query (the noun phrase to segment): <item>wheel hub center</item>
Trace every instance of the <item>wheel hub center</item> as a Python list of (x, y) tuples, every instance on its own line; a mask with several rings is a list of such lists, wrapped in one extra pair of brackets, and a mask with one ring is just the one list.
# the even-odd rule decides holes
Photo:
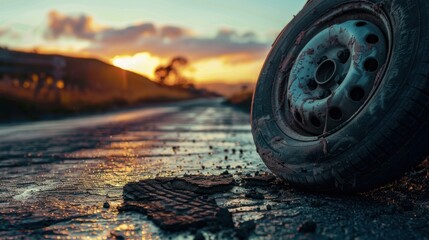
[(338, 68), (337, 69), (337, 64), (335, 60), (328, 59), (324, 61), (318, 66), (318, 67), (315, 73), (315, 80), (318, 84), (323, 85), (329, 84), (334, 82), (336, 77)]

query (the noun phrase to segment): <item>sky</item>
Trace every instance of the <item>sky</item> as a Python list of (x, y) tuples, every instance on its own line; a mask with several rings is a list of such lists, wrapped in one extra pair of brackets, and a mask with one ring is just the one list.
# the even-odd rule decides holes
[(95, 57), (119, 67), (154, 78), (154, 69), (161, 64), (167, 64), (172, 57), (181, 56), (187, 58), (189, 62), (184, 74), (198, 83), (213, 82), (222, 82), (235, 83), (256, 81), (260, 69), (272, 43), (283, 28), (303, 6), (306, 0), (159, 0), (114, 1), (100, 0), (85, 1), (81, 0), (67, 1), (37, 0), (39, 1), (17, 0), (11, 1), (1, 0), (0, 17), (0, 46), (27, 51), (36, 51), (40, 53), (55, 53), (83, 57)]

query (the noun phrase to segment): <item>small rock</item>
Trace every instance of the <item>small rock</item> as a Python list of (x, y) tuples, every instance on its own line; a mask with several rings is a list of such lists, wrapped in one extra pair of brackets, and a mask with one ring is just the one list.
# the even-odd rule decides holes
[(269, 203), (266, 207), (266, 208), (268, 211), (272, 210), (272, 207)]
[(106, 209), (110, 208), (110, 205), (107, 201), (103, 203), (103, 208), (107, 208)]
[(258, 171), (257, 173), (256, 171), (255, 176), (252, 177), (251, 175), (245, 175), (247, 176), (242, 178), (246, 185), (251, 186), (267, 186), (272, 185), (272, 184), (276, 179), (277, 178), (273, 175), (267, 174), (260, 174)]
[(194, 240), (205, 240), (206, 239), (204, 235), (200, 230), (194, 237)]
[(302, 224), (298, 227), (298, 232), (305, 233), (313, 233), (315, 232), (317, 228), (317, 224), (314, 221), (310, 220), (311, 221), (307, 221)]
[(222, 208), (217, 212), (216, 216), (217, 222), (218, 220), (219, 225), (226, 227), (233, 227), (234, 225), (232, 218), (232, 214), (226, 208)]
[(110, 232), (110, 237), (112, 237), (108, 239), (111, 239), (124, 240), (125, 238), (123, 235), (117, 232), (113, 231)]
[(252, 220), (241, 223), (236, 230), (236, 237), (239, 239), (248, 239), (249, 237), (252, 233), (256, 227), (255, 221)]

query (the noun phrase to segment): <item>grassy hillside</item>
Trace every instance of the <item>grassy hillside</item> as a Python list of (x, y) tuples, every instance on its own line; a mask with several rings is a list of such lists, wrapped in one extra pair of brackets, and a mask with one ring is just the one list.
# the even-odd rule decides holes
[[(147, 102), (177, 101), (196, 97), (198, 93), (179, 88), (163, 86), (151, 81), (145, 77), (108, 64), (96, 59), (76, 58), (52, 55), (46, 55), (8, 51), (6, 56), (0, 54), (3, 59), (50, 59), (61, 57), (65, 63), (61, 79), (54, 79), (45, 72), (48, 68), (35, 65), (8, 63), (0, 64), (2, 68), (8, 68), (9, 73), (0, 74), (0, 119), (12, 118), (16, 115), (27, 117), (36, 117), (41, 114), (52, 113), (64, 113), (102, 110), (116, 106), (127, 106)], [(20, 71), (21, 66), (27, 70)]]

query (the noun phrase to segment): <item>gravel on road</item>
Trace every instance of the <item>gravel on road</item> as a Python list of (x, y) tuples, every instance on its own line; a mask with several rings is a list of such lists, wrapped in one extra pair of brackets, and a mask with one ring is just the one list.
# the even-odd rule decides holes
[[(27, 131), (30, 137), (26, 139), (26, 130), (20, 130), (20, 137), (14, 140), (13, 135), (0, 142), (0, 237), (15, 238), (50, 238), (85, 237), (106, 239), (119, 238), (151, 238), (158, 239), (182, 237), (188, 239), (230, 238), (291, 239), (311, 238), (330, 239), (378, 238), (397, 239), (429, 239), (429, 194), (428, 184), (429, 162), (425, 162), (397, 182), (368, 193), (349, 195), (318, 194), (299, 191), (271, 175), (255, 151), (250, 129), (248, 114), (226, 105), (218, 100), (201, 100), (186, 104), (166, 105), (166, 109), (150, 114), (138, 114), (129, 118), (122, 113), (110, 116), (112, 121), (102, 121), (96, 124), (86, 117), (73, 119), (79, 123), (76, 128), (64, 128), (61, 121), (45, 136)], [(173, 198), (176, 192), (189, 194), (180, 198), (194, 207), (161, 205)], [(176, 216), (191, 210), (197, 210), (192, 223), (187, 225)], [(157, 215), (156, 208), (161, 211), (169, 210), (170, 218)], [(141, 189), (130, 195), (130, 187)], [(205, 216), (207, 212), (213, 213), (209, 222)], [(140, 194), (146, 197), (134, 198)], [(56, 133), (56, 128), (63, 129)]]

